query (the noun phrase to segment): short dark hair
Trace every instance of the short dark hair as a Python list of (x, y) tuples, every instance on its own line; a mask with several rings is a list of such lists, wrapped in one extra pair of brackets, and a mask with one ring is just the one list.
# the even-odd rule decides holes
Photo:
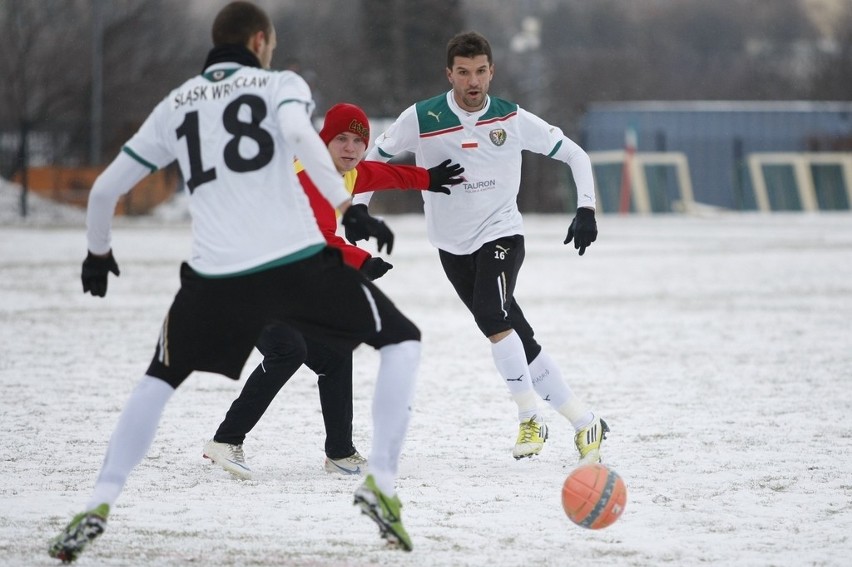
[(447, 45), (447, 68), (452, 69), (455, 57), (473, 58), (479, 55), (487, 55), (489, 65), (493, 63), (492, 52), (491, 47), (487, 39), (482, 35), (474, 31), (459, 33), (450, 40)]
[(212, 26), (212, 35), (213, 45), (217, 47), (223, 45), (246, 45), (252, 36), (261, 31), (270, 36), (272, 29), (271, 21), (265, 11), (251, 2), (243, 1), (234, 1), (225, 6), (217, 15)]

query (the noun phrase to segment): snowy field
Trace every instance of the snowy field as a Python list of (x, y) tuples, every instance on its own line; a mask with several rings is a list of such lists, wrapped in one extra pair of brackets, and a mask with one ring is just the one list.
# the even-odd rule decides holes
[[(548, 408), (552, 436), (539, 458), (517, 463), (510, 455), (517, 429), (514, 406), (492, 364), (489, 347), (445, 279), (418, 215), (387, 218), (397, 237), (392, 270), (378, 283), (423, 330), (424, 350), (413, 421), (403, 457), (399, 485), (405, 523), (415, 543), (411, 554), (385, 549), (375, 526), (350, 503), (359, 479), (326, 475), (322, 468), (323, 429), (314, 376), (302, 369), (279, 395), (244, 447), (256, 480), (240, 482), (201, 458), (201, 450), (243, 384), (210, 374), (194, 374), (169, 402), (150, 454), (134, 472), (111, 515), (106, 533), (84, 553), (78, 565), (505, 566), (848, 565), (852, 554), (852, 217), (848, 214), (708, 214), (703, 216), (599, 217), (600, 238), (582, 258), (561, 243), (570, 217), (527, 216), (527, 257), (516, 295), (545, 347), (561, 365), (574, 388), (609, 422), (612, 430), (603, 457), (627, 482), (629, 499), (623, 517), (607, 530), (588, 531), (572, 525), (561, 510), (560, 489), (576, 458), (569, 424)], [(122, 272), (104, 300), (82, 295), (79, 274), (85, 251), (84, 231), (77, 216), (49, 228), (0, 218), (0, 467), (0, 564), (19, 566), (53, 565), (46, 544), (86, 502), (120, 409), (150, 360), (159, 324), (178, 286), (178, 263), (188, 255), (189, 231), (186, 223), (120, 222), (113, 247)], [(363, 346), (355, 352), (355, 441), (365, 455), (371, 442), (370, 402), (378, 356)], [(255, 352), (244, 374), (260, 360)]]

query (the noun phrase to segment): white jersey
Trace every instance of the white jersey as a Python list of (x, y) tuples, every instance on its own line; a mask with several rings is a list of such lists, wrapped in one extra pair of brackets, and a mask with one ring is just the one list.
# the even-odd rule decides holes
[(506, 236), (523, 233), (522, 218), (517, 206), (517, 196), (520, 188), (522, 151), (529, 150), (565, 162), (571, 167), (578, 189), (578, 206), (595, 208), (595, 197), (591, 163), (586, 152), (563, 134), (561, 130), (514, 104), (494, 97), (489, 97), (483, 109), (474, 113), (465, 112), (456, 104), (451, 91), (411, 106), (377, 139), (367, 159), (387, 160), (397, 154), (407, 151), (415, 153), (417, 165), (428, 168), (437, 165), (448, 158), (464, 166), (464, 182), (451, 188), (451, 195), (422, 191), (429, 240), (437, 248), (459, 255), (472, 253), (488, 242)]
[(109, 229), (115, 201), (143, 175), (177, 160), (190, 195), (189, 206), (194, 226), (190, 266), (203, 275), (231, 275), (312, 252), (325, 244), (308, 200), (297, 179), (293, 165), (296, 151), (323, 195), (336, 207), (350, 198), (324, 146), (309, 120), (314, 105), (308, 85), (294, 72), (277, 72), (226, 62), (213, 65), (171, 92), (154, 110), (93, 187), (88, 216), (90, 251), (100, 254), (110, 249)]

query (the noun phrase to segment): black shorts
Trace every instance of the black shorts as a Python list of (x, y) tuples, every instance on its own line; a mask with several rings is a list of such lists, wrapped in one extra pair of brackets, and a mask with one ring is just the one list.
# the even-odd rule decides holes
[(326, 247), (322, 252), (299, 261), (244, 276), (216, 278), (202, 277), (184, 263), (181, 267), (181, 286), (164, 321), (153, 359), (147, 372), (176, 387), (193, 371), (215, 372), (237, 380), (264, 327), (275, 321), (287, 323), (303, 334), (341, 352), (350, 352), (357, 344), (365, 343), (377, 348), (409, 340), (420, 340), (420, 333), (416, 326), (403, 315), (383, 293), (356, 270), (343, 263), (339, 251)]
[(456, 255), (439, 249), (439, 255), (445, 274), (460, 298), (472, 314), (479, 329), (487, 337), (512, 329), (516, 331), (523, 342), (527, 361), (531, 362), (542, 350), (534, 338), (534, 333), (514, 298), (514, 291), (519, 271), (525, 256), (524, 239), (523, 235), (515, 235), (488, 242), (472, 254)]

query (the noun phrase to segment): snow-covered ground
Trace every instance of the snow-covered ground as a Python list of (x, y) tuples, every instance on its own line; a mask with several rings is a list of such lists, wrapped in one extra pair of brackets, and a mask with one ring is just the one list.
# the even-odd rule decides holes
[[(302, 369), (279, 395), (245, 445), (256, 480), (241, 483), (201, 458), (202, 447), (243, 385), (212, 374), (194, 374), (168, 405), (150, 454), (135, 471), (111, 515), (107, 531), (81, 558), (79, 565), (462, 566), (849, 565), (852, 544), (852, 214), (708, 214), (704, 216), (601, 216), (599, 239), (582, 258), (561, 243), (570, 217), (527, 215), (527, 258), (516, 293), (542, 344), (560, 364), (574, 387), (612, 426), (603, 457), (628, 483), (628, 504), (619, 522), (602, 531), (588, 531), (571, 524), (560, 507), (561, 484), (576, 460), (569, 424), (548, 408), (552, 436), (539, 458), (518, 463), (510, 455), (517, 429), (514, 408), (492, 364), (489, 347), (445, 279), (418, 215), (387, 218), (397, 237), (390, 272), (378, 283), (423, 330), (424, 349), (414, 416), (402, 462), (399, 487), (405, 522), (416, 547), (411, 554), (385, 549), (375, 526), (350, 503), (359, 479), (328, 476), (322, 469), (323, 428), (314, 376)], [(78, 271), (86, 250), (81, 215), (21, 223), (8, 215), (9, 189), (0, 190), (0, 380), (0, 564), (20, 566), (52, 565), (45, 544), (86, 502), (120, 408), (150, 360), (159, 324), (178, 286), (178, 263), (189, 254), (188, 224), (119, 220), (113, 249), (122, 271), (103, 300), (82, 294)], [(355, 352), (355, 445), (367, 455), (371, 438), (370, 403), (378, 356), (363, 346)]]

